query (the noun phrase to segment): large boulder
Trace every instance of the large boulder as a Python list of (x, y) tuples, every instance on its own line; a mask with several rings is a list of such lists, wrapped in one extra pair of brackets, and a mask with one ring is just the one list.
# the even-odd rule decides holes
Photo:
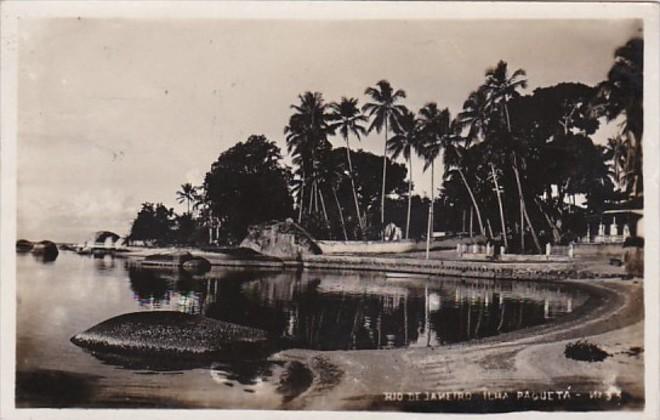
[(198, 315), (194, 315), (173, 311), (152, 311), (130, 313), (117, 316), (102, 322), (71, 338), (72, 342), (81, 347), (96, 351), (112, 352), (120, 354), (160, 354), (199, 355), (223, 353), (230, 354), (248, 354), (252, 351), (259, 353), (269, 346), (269, 341), (265, 331), (254, 328), (217, 320)]
[(290, 219), (284, 221), (276, 221), (250, 226), (247, 235), (240, 245), (242, 247), (249, 248), (262, 254), (275, 257), (286, 258), (297, 258), (302, 255), (319, 254), (323, 253), (313, 237), (297, 224)]

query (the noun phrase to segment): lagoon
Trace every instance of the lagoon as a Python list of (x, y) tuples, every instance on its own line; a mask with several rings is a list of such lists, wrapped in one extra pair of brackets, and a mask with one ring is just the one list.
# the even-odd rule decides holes
[(278, 408), (304, 390), (311, 380), (309, 371), (300, 363), (277, 360), (250, 360), (160, 361), (156, 359), (137, 359), (85, 351), (69, 341), (72, 336), (106, 319), (124, 313), (138, 311), (176, 310), (263, 329), (274, 337), (285, 337), (296, 347), (317, 351), (378, 350), (413, 347), (437, 347), (461, 343), (469, 345), (479, 339), (554, 321), (575, 310), (588, 298), (587, 294), (564, 285), (538, 282), (523, 282), (429, 277), (416, 275), (347, 271), (228, 269), (217, 267), (204, 276), (192, 276), (172, 270), (145, 270), (126, 259), (96, 258), (62, 251), (56, 261), (45, 263), (28, 255), (17, 255), (17, 405), (24, 407), (202, 407), (225, 408)]

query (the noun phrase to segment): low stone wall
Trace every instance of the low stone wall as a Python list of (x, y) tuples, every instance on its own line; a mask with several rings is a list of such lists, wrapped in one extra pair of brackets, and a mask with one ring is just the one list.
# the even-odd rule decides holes
[(317, 255), (315, 256), (306, 256), (297, 261), (285, 261), (285, 265), (294, 267), (301, 265), (305, 268), (317, 269), (354, 270), (398, 272), (461, 277), (499, 279), (550, 280), (560, 280), (579, 277), (580, 273), (572, 262), (508, 262), (464, 261), (457, 260), (447, 261), (437, 260), (399, 259), (370, 257)]

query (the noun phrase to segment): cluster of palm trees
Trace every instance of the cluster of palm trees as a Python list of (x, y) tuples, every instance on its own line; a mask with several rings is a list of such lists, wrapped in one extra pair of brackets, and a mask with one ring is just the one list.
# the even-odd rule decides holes
[[(470, 197), (476, 213), (481, 234), (486, 235), (480, 208), (465, 171), (468, 157), (467, 150), (475, 142), (484, 141), (490, 125), (501, 119), (511, 134), (511, 125), (508, 106), (510, 99), (518, 95), (519, 90), (526, 87), (525, 72), (519, 69), (509, 75), (506, 62), (501, 61), (494, 68), (487, 71), (484, 84), (471, 94), (465, 103), (464, 110), (453, 120), (447, 108), (441, 109), (435, 102), (427, 103), (416, 114), (400, 102), (407, 97), (404, 90), (396, 89), (386, 80), (381, 80), (364, 91), (369, 100), (360, 110), (357, 99), (344, 97), (338, 102), (327, 104), (319, 92), (307, 92), (299, 96), (300, 103), (292, 106), (294, 111), (285, 130), (288, 149), (299, 169), (295, 172), (300, 185), (297, 190), (298, 220), (302, 220), (304, 209), (310, 214), (318, 208), (317, 202), (321, 202), (321, 209), (326, 208), (319, 184), (327, 179), (328, 172), (323, 161), (324, 153), (331, 149), (329, 137), (338, 133), (346, 142), (348, 173), (351, 183), (356, 215), (364, 232), (365, 219), (358, 203), (358, 188), (355, 184), (351, 159), (350, 136), (358, 139), (373, 131), (384, 134), (384, 145), (380, 215), (381, 228), (386, 223), (385, 207), (387, 167), (386, 162), (388, 155), (395, 159), (403, 158), (408, 166), (408, 207), (404, 234), (407, 239), (410, 234), (411, 202), (413, 185), (412, 174), (412, 158), (415, 153), (425, 162), (424, 170), (431, 168), (432, 195), (435, 189), (434, 178), (435, 162), (444, 149), (444, 163), (448, 175), (455, 173), (459, 175)], [(520, 199), (521, 225), (529, 224), (537, 245), (539, 245), (526, 210), (525, 197), (520, 177), (519, 160), (514, 151), (512, 162)], [(429, 205), (427, 238), (431, 238), (433, 223), (433, 206)], [(506, 232), (504, 210), (500, 209), (502, 232)], [(494, 176), (492, 181), (498, 182), (494, 163), (491, 167)]]
[[(402, 103), (406, 96), (405, 90), (395, 88), (385, 79), (364, 91), (367, 101), (361, 108), (356, 98), (343, 97), (337, 102), (326, 103), (321, 93), (307, 92), (299, 96), (299, 103), (291, 106), (294, 111), (285, 130), (288, 150), (296, 167), (298, 222), (307, 214), (322, 211), (324, 219), (329, 221), (323, 191), (328, 185), (334, 196), (343, 225), (342, 210), (336, 196), (337, 183), (344, 177), (350, 178), (355, 212), (362, 233), (366, 228), (366, 211), (359, 206), (360, 185), (356, 185), (351, 157), (350, 138), (360, 139), (372, 132), (383, 133), (383, 159), (379, 225), (381, 231), (388, 220), (385, 213), (387, 158), (404, 160), (408, 168), (408, 203), (404, 233), (405, 239), (410, 236), (411, 203), (413, 187), (412, 164), (414, 154), (424, 161), (424, 170), (431, 169), (431, 199), (428, 210), (427, 244), (432, 236), (435, 185), (434, 172), (436, 160), (442, 156), (445, 171), (444, 187), (461, 184), (480, 235), (500, 241), (507, 249), (514, 238), (515, 248), (525, 251), (527, 239), (537, 252), (542, 252), (542, 240), (537, 233), (539, 224), (543, 225), (541, 232), (550, 231), (555, 242), (561, 239), (559, 214), (563, 211), (563, 200), (551, 200), (552, 183), (556, 183), (563, 198), (564, 190), (576, 193), (576, 181), (606, 189), (610, 175), (604, 162), (609, 158), (600, 146), (594, 146), (589, 137), (598, 125), (597, 118), (604, 116), (610, 121), (623, 113), (627, 121), (620, 137), (609, 142), (617, 178), (633, 179), (627, 189), (637, 192), (641, 191), (641, 85), (640, 40), (632, 40), (616, 51), (616, 60), (607, 81), (594, 88), (579, 84), (560, 84), (539, 93), (539, 98), (520, 95), (528, 86), (524, 69), (510, 71), (506, 62), (501, 61), (486, 71), (483, 83), (470, 93), (459, 113), (453, 118), (447, 108), (440, 108), (436, 102), (426, 103), (416, 114)], [(536, 167), (561, 147), (565, 156), (573, 148), (572, 141), (595, 162), (587, 175), (568, 169), (566, 174), (547, 174), (549, 170)], [(347, 173), (328, 168), (325, 157), (332, 148), (328, 138), (339, 134), (346, 144)], [(525, 109), (526, 100), (543, 101), (540, 95), (561, 96), (561, 105), (556, 105), (557, 120), (548, 122), (543, 108), (531, 113)], [(490, 199), (497, 206), (496, 220), (491, 222), (492, 212), (483, 213), (483, 207)], [(635, 72), (639, 80), (623, 77), (627, 71)]]

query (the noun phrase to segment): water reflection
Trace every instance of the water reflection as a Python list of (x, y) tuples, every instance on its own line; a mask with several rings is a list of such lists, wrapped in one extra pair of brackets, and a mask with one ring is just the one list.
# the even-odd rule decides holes
[(409, 346), (435, 346), (467, 341), (541, 324), (571, 311), (587, 297), (577, 292), (569, 293), (560, 287), (539, 283), (511, 282), (488, 280), (442, 280), (390, 278), (377, 274), (252, 271), (215, 270), (204, 276), (193, 277), (184, 272), (129, 267), (129, 280), (137, 302), (146, 309), (158, 309), (165, 306), (189, 313), (205, 315), (217, 319), (263, 329), (276, 337), (285, 337), (299, 347), (321, 350), (356, 349), (384, 349)]

